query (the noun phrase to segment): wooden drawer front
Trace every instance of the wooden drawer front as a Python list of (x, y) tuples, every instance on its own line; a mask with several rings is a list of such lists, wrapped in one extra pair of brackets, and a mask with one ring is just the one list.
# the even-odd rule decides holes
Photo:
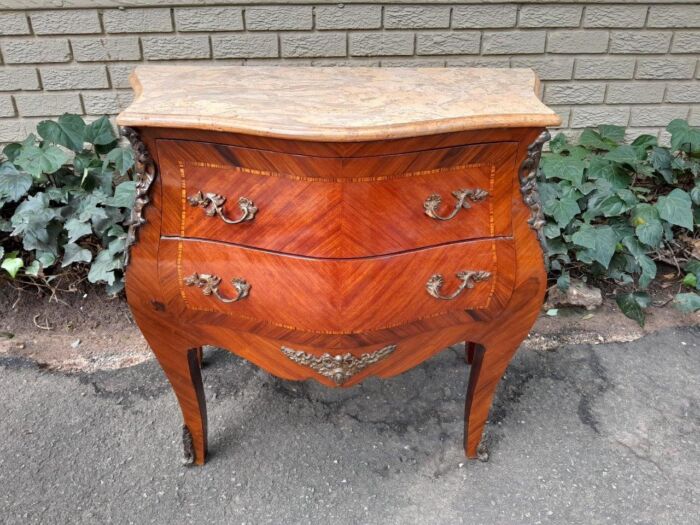
[[(174, 239), (161, 241), (159, 253), (159, 275), (164, 289), (177, 290), (188, 309), (219, 312), (312, 332), (353, 333), (381, 329), (458, 310), (478, 310), (505, 303), (511, 292), (514, 273), (514, 255), (512, 241), (506, 240), (471, 241), (395, 255), (361, 259), (318, 259), (285, 255), (213, 242)], [(460, 283), (455, 274), (468, 270), (489, 272), (490, 276), (478, 282), (474, 282), (453, 300), (441, 300), (430, 295), (425, 284), (436, 274), (444, 275), (444, 285), (439, 291), (445, 295), (454, 294)], [(250, 287), (248, 296), (235, 302), (222, 302), (237, 297), (238, 293), (231, 283), (233, 278), (242, 278)], [(210, 296), (203, 285), (207, 275), (222, 278), (219, 287)], [(169, 285), (178, 282), (177, 288)], [(196, 273), (200, 279), (191, 278)]]
[[(513, 143), (446, 148), (408, 154), (353, 158), (321, 158), (183, 141), (159, 141), (159, 152), (164, 198), (163, 231), (164, 235), (217, 240), (275, 251), (317, 257), (360, 257), (386, 254), (462, 240), (511, 235), (511, 204), (516, 147)], [(227, 218), (235, 220), (243, 214), (238, 201), (241, 196), (250, 199), (257, 209), (253, 219), (229, 225), (216, 215), (207, 217), (204, 208), (191, 206), (186, 199), (200, 192), (222, 195), (227, 199), (220, 209)], [(461, 208), (452, 219), (443, 221), (428, 217), (423, 204), (433, 193), (443, 199), (436, 213), (446, 217), (456, 208), (457, 200), (452, 193), (460, 189), (488, 191), (486, 198), (466, 198), (468, 208)]]

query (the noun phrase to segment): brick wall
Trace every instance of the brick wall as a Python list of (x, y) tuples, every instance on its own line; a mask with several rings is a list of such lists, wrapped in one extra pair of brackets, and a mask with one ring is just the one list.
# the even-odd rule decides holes
[[(153, 7), (117, 8), (118, 0), (64, 0), (77, 8), (0, 10), (0, 143), (24, 137), (41, 119), (67, 112), (85, 114), (87, 118), (116, 113), (132, 100), (127, 75), (139, 63), (174, 63), (194, 60), (202, 63), (315, 65), (532, 67), (543, 79), (544, 101), (562, 114), (563, 128), (573, 135), (585, 127), (605, 123), (629, 126), (631, 136), (647, 131), (665, 138), (661, 128), (674, 118), (689, 118), (692, 124), (700, 127), (700, 3), (683, 1), (660, 3), (603, 3), (599, 1), (568, 3), (482, 3), (374, 4), (367, 3), (258, 5), (227, 3), (190, 7), (169, 7), (166, 0), (130, 0), (130, 4), (145, 4)], [(49, 2), (15, 2), (39, 7)], [(191, 4), (213, 3), (193, 0)], [(1, 4), (12, 7), (13, 0)]]

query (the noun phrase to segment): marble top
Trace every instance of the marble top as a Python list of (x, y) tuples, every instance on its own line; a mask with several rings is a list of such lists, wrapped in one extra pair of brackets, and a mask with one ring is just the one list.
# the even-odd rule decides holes
[(206, 66), (177, 65), (173, 66), (138, 66), (130, 77), (136, 95), (133, 103), (116, 118), (121, 126), (189, 128), (304, 140), (340, 141), (379, 140), (488, 128), (557, 126), (560, 118), (538, 99), (539, 81), (533, 70), (527, 69), (454, 68), (421, 68)]

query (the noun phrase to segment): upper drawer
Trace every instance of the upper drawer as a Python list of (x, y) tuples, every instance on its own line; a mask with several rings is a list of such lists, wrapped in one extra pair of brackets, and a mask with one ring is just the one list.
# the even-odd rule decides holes
[(511, 199), (517, 143), (504, 143), (447, 148), (397, 155), (349, 158), (323, 158), (185, 141), (158, 141), (158, 151), (163, 187), (163, 235), (217, 240), (287, 253), (319, 257), (357, 257), (387, 254), (460, 240), (506, 236), (511, 233)]

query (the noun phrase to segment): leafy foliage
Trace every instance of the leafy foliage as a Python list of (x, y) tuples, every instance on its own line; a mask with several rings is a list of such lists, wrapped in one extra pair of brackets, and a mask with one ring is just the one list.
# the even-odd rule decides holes
[[(677, 260), (688, 260), (683, 284), (695, 289), (700, 278), (700, 262), (681, 253), (679, 238), (691, 238), (698, 235), (696, 226), (700, 221), (700, 130), (691, 127), (684, 120), (674, 120), (666, 128), (671, 134), (671, 148), (660, 146), (654, 136), (640, 135), (630, 144), (623, 143), (626, 129), (616, 126), (601, 126), (596, 129), (585, 129), (576, 145), (571, 143), (561, 133), (550, 142), (550, 152), (543, 154), (540, 166), (539, 189), (547, 222), (543, 229), (548, 254), (551, 262), (550, 272), (560, 288), (567, 288), (571, 272), (582, 276), (609, 280), (622, 288), (616, 300), (623, 312), (643, 325), (644, 311), (650, 301), (647, 293), (636, 291), (646, 289), (657, 274), (657, 262), (672, 257)], [(677, 296), (676, 305), (687, 311), (700, 308), (700, 297), (694, 291)]]
[(109, 293), (117, 293), (123, 286), (122, 272), (126, 233), (122, 225), (129, 214), (134, 201), (135, 183), (129, 177), (134, 160), (131, 150), (121, 146), (108, 118), (104, 117), (88, 124), (78, 115), (65, 114), (54, 121), (41, 121), (37, 127), (38, 138), (32, 134), (22, 142), (7, 145), (0, 161), (0, 266), (12, 279), (24, 276), (50, 283), (64, 268), (74, 265), (89, 265), (88, 280), (94, 283), (106, 283)]

